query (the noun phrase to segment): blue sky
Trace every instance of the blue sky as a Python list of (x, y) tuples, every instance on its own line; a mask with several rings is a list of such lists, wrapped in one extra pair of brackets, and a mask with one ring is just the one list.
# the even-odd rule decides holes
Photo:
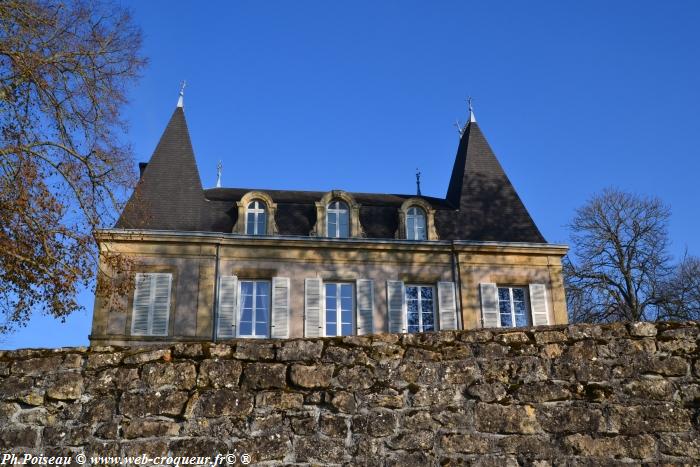
[[(149, 158), (175, 106), (180, 81), (186, 78), (185, 110), (203, 183), (207, 188), (215, 184), (217, 160), (223, 160), (223, 186), (319, 190), (340, 189), (365, 192), (414, 193), (416, 167), (422, 171), (422, 194), (444, 197), (458, 141), (454, 120), (467, 118), (465, 98), (472, 95), (479, 124), (548, 242), (567, 242), (566, 226), (575, 208), (606, 186), (660, 197), (671, 206), (672, 254), (700, 253), (699, 179), (700, 167), (700, 3), (693, 1), (542, 2), (372, 1), (125, 2), (145, 32), (144, 54), (151, 60), (125, 111), (137, 162)], [(66, 323), (36, 315), (25, 329), (1, 339), (0, 348), (88, 345), (93, 297), (89, 290), (80, 296), (87, 311), (70, 316)]]

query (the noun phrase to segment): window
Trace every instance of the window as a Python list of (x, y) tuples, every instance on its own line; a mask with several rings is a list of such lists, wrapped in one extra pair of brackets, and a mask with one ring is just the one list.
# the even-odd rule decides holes
[(525, 287), (498, 287), (498, 301), (501, 327), (523, 327), (529, 325), (529, 317)]
[(353, 285), (349, 283), (325, 283), (325, 336), (341, 336), (353, 334), (353, 311), (354, 307), (353, 298)]
[(269, 281), (259, 281), (239, 280), (239, 295), (238, 334), (241, 337), (268, 338), (269, 334), (270, 285)]
[(136, 276), (131, 327), (131, 335), (168, 336), (170, 297), (172, 274), (168, 273), (138, 273)]
[(246, 235), (266, 235), (267, 231), (266, 220), (267, 215), (266, 214), (265, 203), (259, 200), (253, 200), (248, 205), (246, 211)]
[(410, 333), (431, 331), (435, 330), (435, 321), (434, 288), (431, 286), (415, 285), (406, 285), (405, 289), (406, 297), (407, 321), (407, 331)]
[(327, 207), (327, 233), (328, 237), (337, 238), (349, 238), (349, 210), (347, 204), (342, 201), (334, 200)]
[(406, 238), (410, 240), (426, 240), (426, 219), (425, 212), (422, 208), (416, 207), (412, 207), (408, 209), (406, 217)]

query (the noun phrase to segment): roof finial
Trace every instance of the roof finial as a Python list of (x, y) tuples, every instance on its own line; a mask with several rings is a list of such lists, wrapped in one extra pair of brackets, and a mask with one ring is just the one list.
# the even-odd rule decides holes
[(469, 116), (469, 122), (476, 122), (475, 114), (474, 114), (472, 102), (472, 98), (470, 95), (467, 99), (468, 104)]
[(416, 169), (416, 178), (417, 192), (417, 196), (421, 196), (420, 179), (421, 173), (417, 167)]
[(460, 137), (463, 135), (466, 128), (466, 125), (464, 126), (463, 127), (458, 118), (454, 124)]
[(179, 96), (177, 104), (177, 107), (182, 108), (183, 108), (184, 104), (184, 90), (186, 85), (186, 81), (184, 79), (181, 83), (181, 87), (180, 89)]
[(221, 188), (221, 177), (223, 165), (221, 160), (219, 160), (217, 166), (217, 175), (216, 188)]

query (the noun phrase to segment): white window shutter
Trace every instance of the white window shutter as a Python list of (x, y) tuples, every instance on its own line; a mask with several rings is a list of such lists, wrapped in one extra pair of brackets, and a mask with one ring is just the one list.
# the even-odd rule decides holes
[(457, 312), (455, 286), (454, 282), (438, 282), (438, 303), (440, 323), (439, 321), (440, 330), (455, 330), (458, 328), (457, 321)]
[(322, 315), (324, 306), (322, 298), (322, 290), (323, 286), (322, 279), (318, 278), (305, 278), (305, 337), (319, 337), (323, 335), (322, 330)]
[(135, 281), (135, 287), (133, 305), (133, 311), (131, 325), (131, 335), (147, 335), (149, 330), (149, 318), (151, 306), (151, 278), (149, 274), (137, 273)]
[(368, 279), (359, 279), (356, 281), (357, 299), (357, 317), (356, 315), (357, 331), (357, 335), (372, 334), (374, 331), (373, 322), (374, 300), (374, 292), (373, 281)]
[(498, 296), (498, 289), (495, 283), (481, 283), (480, 286), (481, 304), (482, 310), (482, 326), (486, 328), (500, 327)]
[(271, 325), (271, 338), (289, 338), (289, 307), (290, 285), (290, 279), (285, 277), (274, 277), (272, 280), (272, 302)]
[(151, 329), (150, 335), (160, 336), (164, 336), (168, 335), (169, 314), (171, 285), (172, 275), (168, 273), (157, 273), (153, 275), (153, 293)]
[(235, 337), (236, 312), (237, 305), (238, 281), (237, 276), (221, 276), (219, 287), (219, 300), (217, 330), (218, 337), (223, 338), (231, 338)]
[(388, 329), (390, 333), (406, 333), (406, 308), (405, 287), (403, 281), (387, 281), (388, 320), (389, 324)]
[(547, 300), (546, 295), (546, 288), (544, 284), (530, 284), (529, 286), (532, 317), (532, 322), (534, 326), (549, 325)]

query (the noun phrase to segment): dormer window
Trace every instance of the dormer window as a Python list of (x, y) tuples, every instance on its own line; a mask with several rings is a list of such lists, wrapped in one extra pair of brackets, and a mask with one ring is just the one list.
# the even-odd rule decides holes
[(348, 206), (344, 201), (335, 200), (328, 204), (326, 211), (327, 221), (327, 236), (333, 238), (349, 238), (349, 210)]
[(420, 241), (435, 240), (439, 239), (435, 226), (435, 209), (423, 197), (412, 197), (405, 200), (399, 209), (398, 215), (399, 219), (399, 224), (396, 234), (396, 239), (403, 239)]
[(365, 235), (360, 224), (360, 206), (351, 194), (341, 190), (332, 190), (324, 194), (320, 200), (315, 203), (316, 209), (316, 222), (310, 233), (313, 236), (333, 238), (361, 238)]
[(406, 216), (406, 238), (410, 240), (426, 240), (426, 218), (425, 211), (419, 207), (413, 206), (408, 209)]
[(241, 200), (236, 203), (237, 207), (237, 219), (232, 230), (233, 233), (256, 236), (273, 235), (278, 235), (278, 229), (275, 220), (277, 205), (267, 193), (260, 191), (251, 191), (242, 196)]
[(260, 200), (252, 200), (248, 205), (246, 211), (246, 235), (267, 235), (267, 219), (266, 206), (264, 202)]

